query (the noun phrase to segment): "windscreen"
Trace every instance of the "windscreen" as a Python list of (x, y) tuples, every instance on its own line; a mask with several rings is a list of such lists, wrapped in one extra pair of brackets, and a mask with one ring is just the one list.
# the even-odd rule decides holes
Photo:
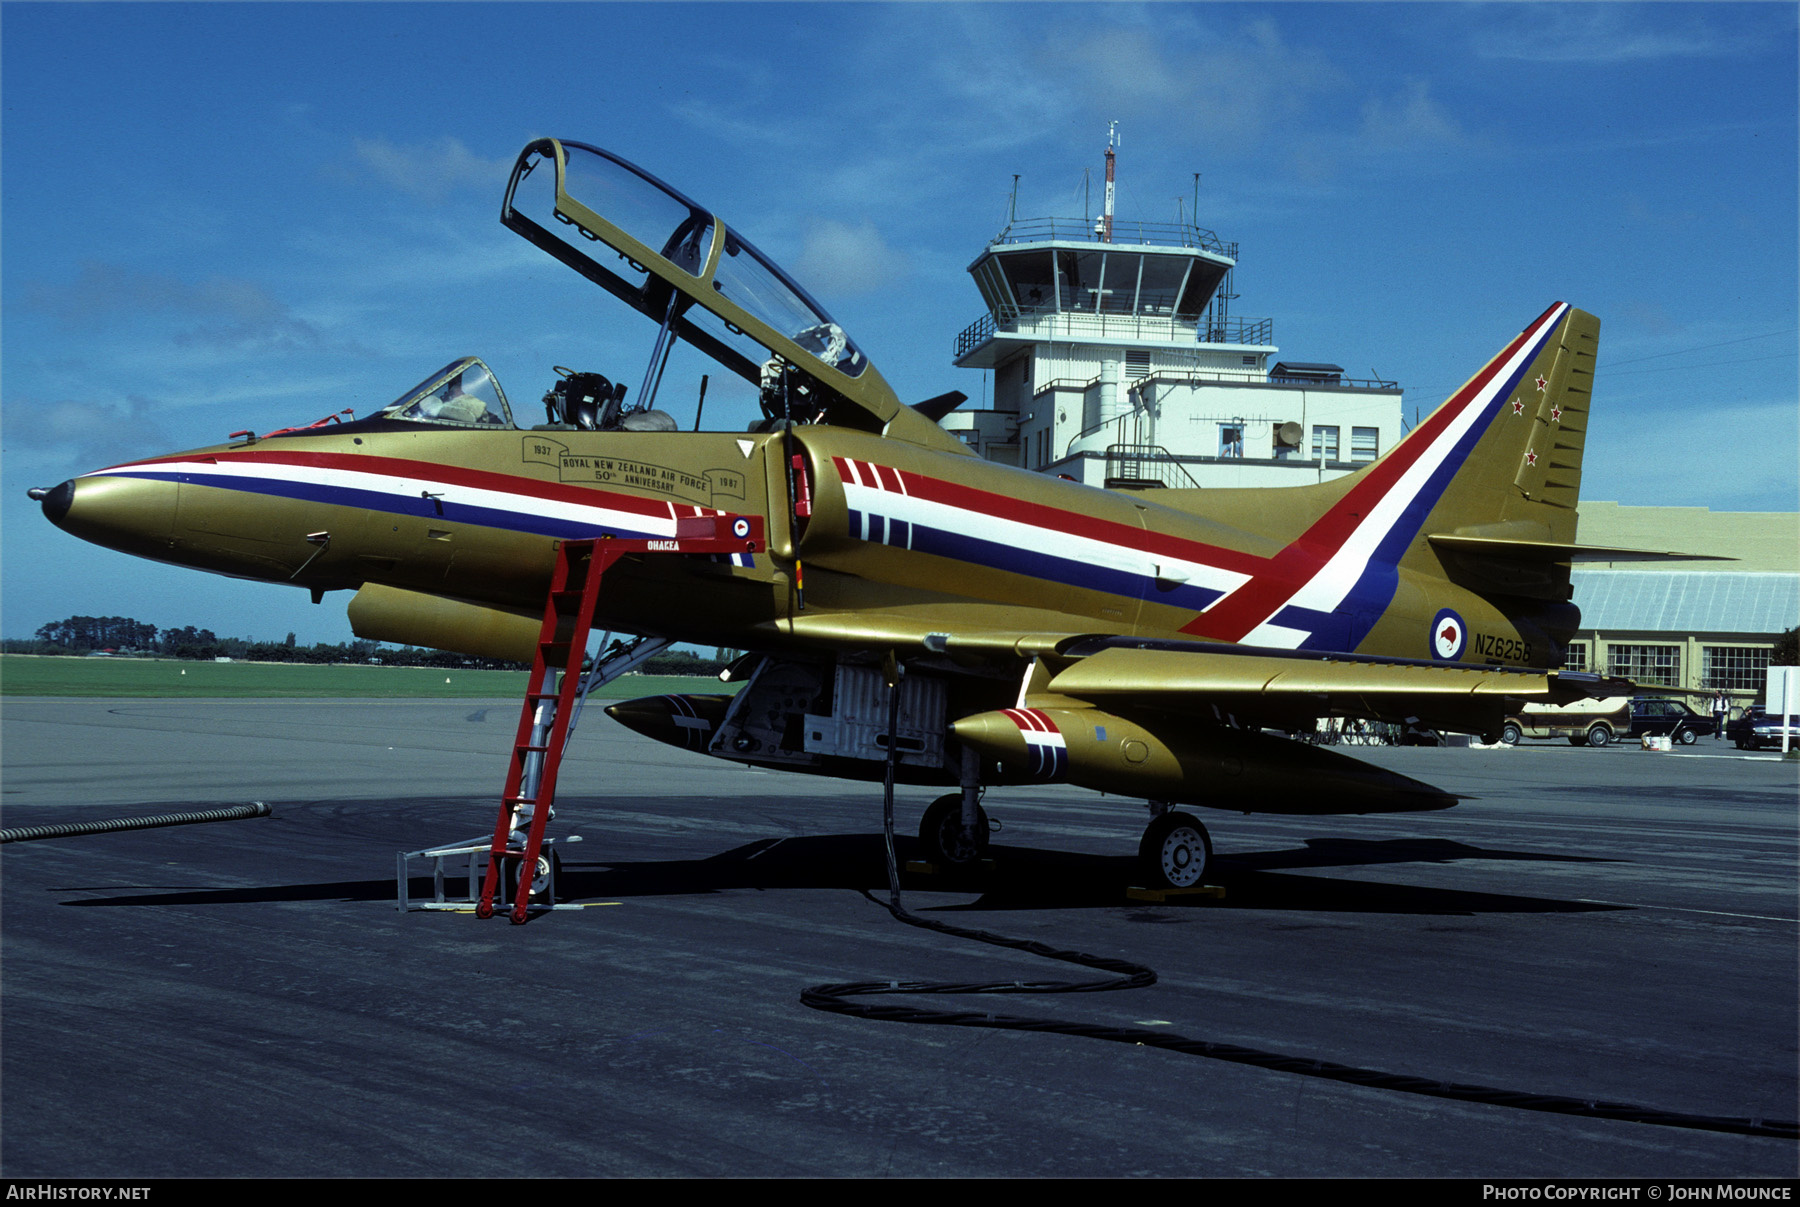
[(423, 381), (378, 413), (378, 417), (412, 422), (513, 427), (513, 423), (502, 391), (486, 365), (477, 358), (465, 357), (452, 362)]

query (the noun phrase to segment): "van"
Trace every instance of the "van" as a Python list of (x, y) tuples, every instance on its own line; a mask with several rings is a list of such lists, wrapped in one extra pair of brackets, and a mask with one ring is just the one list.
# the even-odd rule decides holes
[(1629, 733), (1632, 725), (1632, 699), (1626, 696), (1584, 700), (1565, 705), (1527, 704), (1516, 714), (1505, 718), (1501, 728), (1501, 742), (1513, 746), (1523, 738), (1547, 738), (1566, 737), (1572, 745), (1602, 747), (1608, 745), (1621, 733)]

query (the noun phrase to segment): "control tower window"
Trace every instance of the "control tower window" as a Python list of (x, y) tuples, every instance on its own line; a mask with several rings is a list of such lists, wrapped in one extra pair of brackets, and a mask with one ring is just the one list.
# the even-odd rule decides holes
[(1315, 460), (1337, 461), (1339, 457), (1339, 427), (1334, 425), (1315, 425), (1312, 430), (1312, 455)]

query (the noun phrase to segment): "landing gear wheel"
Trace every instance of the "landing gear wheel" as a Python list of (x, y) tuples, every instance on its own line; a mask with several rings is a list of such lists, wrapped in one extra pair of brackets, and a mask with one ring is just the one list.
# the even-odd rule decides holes
[(1146, 829), (1140, 844), (1140, 861), (1151, 888), (1190, 888), (1201, 884), (1211, 857), (1210, 838), (1204, 826), (1194, 816), (1179, 812), (1167, 812), (1153, 819)]
[(972, 833), (964, 831), (961, 819), (962, 798), (960, 792), (940, 797), (926, 809), (920, 825), (920, 838), (930, 859), (953, 865), (969, 865), (984, 857), (987, 851), (990, 834), (990, 823), (985, 811), (977, 804), (975, 825)]
[[(547, 907), (554, 904), (553, 894), (556, 878), (560, 873), (560, 855), (552, 850), (539, 853), (530, 886), (528, 905)], [(520, 859), (507, 859), (503, 867), (502, 884), (504, 900), (510, 904), (516, 899)], [(510, 919), (517, 925), (527, 921), (529, 911), (513, 906)]]

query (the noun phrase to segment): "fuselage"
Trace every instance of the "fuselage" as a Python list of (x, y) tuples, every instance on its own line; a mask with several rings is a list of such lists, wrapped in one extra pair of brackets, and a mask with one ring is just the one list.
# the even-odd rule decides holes
[[(836, 617), (860, 636), (936, 632), (1094, 633), (1177, 638), (1446, 661), (1546, 666), (1555, 643), (1530, 619), (1377, 548), (1345, 567), (1343, 551), (1360, 533), (1354, 478), (1313, 488), (1218, 493), (1216, 515), (1195, 514), (1211, 496), (1169, 507), (1153, 493), (1110, 492), (850, 429), (816, 426), (753, 434), (460, 428), (363, 421), (132, 462), (81, 476), (44, 498), (46, 513), (75, 535), (140, 556), (323, 592), (375, 584), (533, 616), (541, 610), (558, 539), (672, 536), (679, 517), (715, 512), (765, 516), (771, 551), (727, 559), (630, 557), (609, 575), (599, 619), (611, 627), (742, 649), (832, 643)], [(1434, 620), (1448, 609), (1467, 630), (1451, 651), (1434, 639)], [(1388, 546), (1423, 547), (1422, 532), (1385, 533)]]

